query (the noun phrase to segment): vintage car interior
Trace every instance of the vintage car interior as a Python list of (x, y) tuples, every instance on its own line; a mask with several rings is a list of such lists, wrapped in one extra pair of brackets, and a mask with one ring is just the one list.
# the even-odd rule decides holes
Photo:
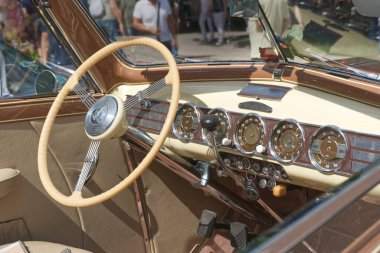
[[(0, 101), (0, 253), (19, 246), (25, 252), (274, 252), (380, 252), (380, 246), (380, 139), (380, 56), (378, 39), (370, 39), (371, 22), (380, 16), (377, 1), (326, 1), (325, 5), (312, 1), (284, 1), (290, 23), (283, 35), (276, 31), (275, 20), (282, 17), (272, 13), (267, 1), (247, 0), (229, 1), (224, 45), (200, 43), (198, 30), (189, 23), (185, 31), (178, 31), (179, 50), (175, 55), (154, 38), (139, 35), (109, 38), (88, 11), (87, 1), (73, 0), (29, 0), (33, 8), (21, 17), (29, 22), (23, 28), (34, 25), (41, 34), (49, 34), (66, 54), (71, 64), (45, 62), (25, 49), (23, 37), (18, 41), (10, 40), (9, 12), (24, 8), (16, 1), (2, 1), (0, 7), (3, 21), (0, 49), (1, 96)], [(297, 21), (297, 13), (301, 13), (303, 21)]]

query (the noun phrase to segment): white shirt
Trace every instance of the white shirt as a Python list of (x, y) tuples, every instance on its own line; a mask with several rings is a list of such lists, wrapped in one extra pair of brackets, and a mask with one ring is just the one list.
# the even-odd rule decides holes
[(170, 6), (167, 0), (158, 0), (156, 6), (149, 0), (139, 0), (136, 4), (133, 13), (133, 17), (141, 19), (144, 26), (151, 27), (157, 27), (157, 13), (158, 1), (160, 4), (159, 17), (159, 25), (160, 33), (159, 37), (161, 42), (172, 41), (172, 36), (168, 25), (167, 18), (172, 14)]

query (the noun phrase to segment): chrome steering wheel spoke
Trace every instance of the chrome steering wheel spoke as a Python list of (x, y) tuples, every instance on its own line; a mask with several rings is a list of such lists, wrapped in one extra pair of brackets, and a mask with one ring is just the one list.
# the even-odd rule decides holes
[(163, 78), (158, 81), (154, 83), (147, 88), (143, 90), (138, 92), (137, 94), (132, 97), (128, 99), (124, 102), (124, 109), (125, 111), (140, 103), (140, 102), (146, 98), (147, 98), (155, 93), (167, 85), (165, 81), (165, 78)]
[(96, 101), (96, 100), (92, 95), (83, 85), (84, 84), (77, 83), (73, 90), (80, 98), (83, 104), (89, 109)]
[(85, 158), (84, 161), (78, 181), (75, 188), (75, 191), (81, 192), (82, 191), (85, 184), (91, 177), (93, 175), (96, 168), (98, 157), (98, 151), (101, 141), (99, 140), (92, 140), (89, 149)]

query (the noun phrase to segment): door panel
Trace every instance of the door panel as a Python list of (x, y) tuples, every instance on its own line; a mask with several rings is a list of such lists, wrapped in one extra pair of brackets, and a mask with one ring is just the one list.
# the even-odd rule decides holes
[[(123, 252), (127, 249), (133, 252), (143, 252), (145, 248), (132, 188), (128, 189), (111, 200), (96, 206), (84, 208), (71, 208), (62, 206), (48, 197), (39, 179), (37, 168), (37, 154), (38, 140), (43, 124), (43, 120), (33, 120), (20, 122), (0, 124), (0, 147), (1, 153), (0, 168), (11, 167), (21, 171), (21, 175), (13, 192), (0, 199), (0, 222), (16, 219), (23, 218), (29, 231), (32, 240), (41, 240), (60, 243), (87, 249), (96, 252)], [(54, 183), (63, 193), (68, 194), (75, 185), (82, 163), (90, 143), (83, 130), (83, 115), (59, 118), (54, 126), (49, 146), (50, 153), (48, 159), (49, 172)], [(99, 154), (100, 158), (97, 171), (91, 182), (87, 185), (84, 191), (84, 196), (90, 196), (110, 188), (127, 175), (124, 157), (119, 140), (112, 140), (102, 143)]]

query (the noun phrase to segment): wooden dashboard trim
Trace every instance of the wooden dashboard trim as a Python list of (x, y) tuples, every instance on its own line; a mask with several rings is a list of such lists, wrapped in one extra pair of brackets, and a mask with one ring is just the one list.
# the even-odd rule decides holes
[[(51, 97), (52, 98), (42, 98), (18, 99), (14, 99), (0, 100), (0, 123), (4, 123), (11, 122), (31, 120), (37, 119), (41, 119), (46, 117), (55, 98)], [(87, 113), (87, 108), (83, 105), (79, 97), (75, 96), (69, 96), (65, 101), (58, 115), (59, 116), (69, 116), (83, 114)], [(96, 95), (95, 98), (99, 99), (103, 95)]]
[(304, 86), (324, 91), (359, 101), (378, 107), (380, 107), (380, 85), (350, 78), (346, 78), (332, 75), (321, 71), (292, 66), (285, 66), (282, 76), (282, 81)]

